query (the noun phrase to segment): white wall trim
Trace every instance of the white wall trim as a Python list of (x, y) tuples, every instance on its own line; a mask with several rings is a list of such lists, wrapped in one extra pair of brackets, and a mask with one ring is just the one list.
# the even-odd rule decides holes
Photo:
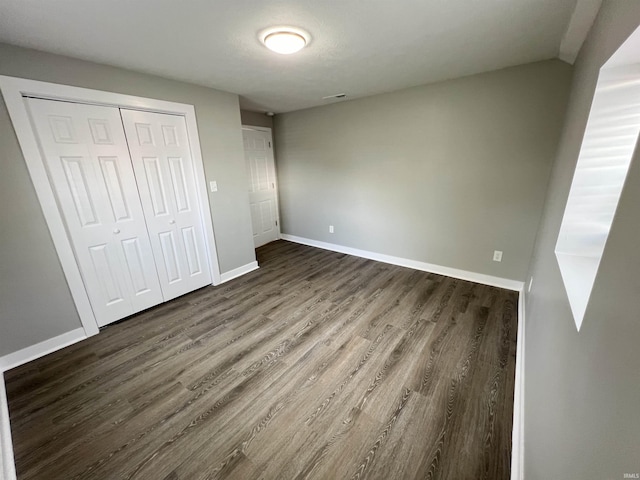
[(6, 355), (0, 358), (0, 373), (36, 359), (71, 345), (87, 338), (83, 328), (78, 328), (28, 347)]
[(5, 480), (16, 480), (16, 473), (15, 469), (11, 433), (8, 406), (6, 395), (4, 380), (4, 376), (0, 371), (0, 479)]
[(241, 127), (246, 130), (252, 130), (265, 132), (272, 133), (272, 131), (271, 127), (266, 127), (250, 125), (242, 124)]
[(451, 277), (482, 284), (493, 286), (510, 290), (519, 291), (523, 289), (524, 283), (520, 281), (487, 275), (434, 264), (377, 253), (329, 243), (305, 238), (287, 234), (282, 234), (281, 238), (288, 241), (333, 251), (400, 266)]
[(516, 365), (514, 395), (514, 409), (513, 414), (512, 437), (511, 480), (524, 480), (524, 419), (525, 397), (524, 393), (525, 383), (525, 333), (526, 329), (525, 320), (525, 290), (524, 288), (519, 292), (518, 311), (518, 322), (516, 356)]
[(254, 261), (242, 266), (227, 272), (221, 274), (221, 283), (224, 283), (246, 274), (259, 268), (257, 261)]
[(0, 87), (33, 183), (67, 281), (86, 336), (96, 335), (99, 330), (73, 251), (62, 217), (58, 209), (55, 195), (48, 179), (37, 140), (33, 130), (24, 97), (28, 96), (49, 99), (140, 110), (185, 116), (190, 146), (194, 161), (198, 194), (205, 234), (209, 267), (214, 285), (220, 284), (221, 279), (209, 202), (194, 107), (191, 105), (69, 86), (0, 75)]

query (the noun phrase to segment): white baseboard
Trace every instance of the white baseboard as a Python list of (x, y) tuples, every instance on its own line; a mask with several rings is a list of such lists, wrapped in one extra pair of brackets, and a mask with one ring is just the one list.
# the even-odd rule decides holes
[(237, 268), (227, 272), (221, 274), (221, 283), (224, 283), (246, 274), (259, 268), (257, 261), (255, 261)]
[(524, 282), (504, 278), (437, 265), (419, 261), (372, 252), (314, 240), (287, 234), (282, 234), (281, 238), (288, 241), (360, 257), (386, 263), (451, 277), (473, 282), (521, 292), (524, 286)]
[(9, 415), (4, 380), (4, 376), (0, 371), (0, 479), (5, 480), (16, 480), (16, 474), (14, 462)]
[(83, 328), (79, 328), (55, 337), (6, 355), (0, 358), (0, 372), (3, 372), (68, 346), (78, 342), (87, 338)]
[(516, 355), (516, 367), (514, 393), (514, 409), (513, 414), (512, 439), (511, 480), (524, 480), (524, 406), (525, 368), (525, 292), (524, 287), (519, 294), (518, 309), (518, 323)]

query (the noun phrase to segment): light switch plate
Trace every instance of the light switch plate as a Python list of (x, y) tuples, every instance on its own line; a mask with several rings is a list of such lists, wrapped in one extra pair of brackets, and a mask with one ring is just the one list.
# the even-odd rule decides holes
[(217, 181), (210, 181), (210, 191), (213, 192), (217, 192), (218, 190)]

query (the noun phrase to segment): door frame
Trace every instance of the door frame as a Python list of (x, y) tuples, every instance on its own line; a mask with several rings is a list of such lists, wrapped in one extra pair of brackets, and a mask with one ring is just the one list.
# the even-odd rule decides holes
[(204, 229), (207, 258), (214, 286), (222, 282), (215, 240), (210, 206), (206, 186), (206, 181), (194, 106), (185, 104), (78, 87), (0, 75), (0, 88), (43, 213), (85, 333), (87, 338), (100, 332), (75, 256), (73, 249), (46, 170), (38, 142), (30, 120), (25, 97), (35, 97), (45, 99), (170, 114), (183, 116), (186, 122), (190, 149), (193, 156), (201, 218)]
[[(264, 127), (248, 125), (242, 125), (242, 130), (250, 130), (263, 132), (269, 134), (269, 140), (271, 144), (271, 155), (273, 160), (274, 172), (274, 177), (276, 205), (277, 234), (277, 239), (282, 239), (281, 228), (280, 212), (279, 201), (279, 191), (277, 171), (275, 157), (275, 146), (273, 140), (272, 128), (268, 127)], [(250, 172), (246, 172), (247, 175)]]

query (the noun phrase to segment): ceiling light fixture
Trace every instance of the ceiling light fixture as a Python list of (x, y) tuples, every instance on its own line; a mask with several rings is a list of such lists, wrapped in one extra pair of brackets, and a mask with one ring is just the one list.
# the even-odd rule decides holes
[(306, 46), (309, 40), (309, 35), (305, 32), (299, 29), (290, 27), (278, 27), (276, 28), (272, 28), (262, 32), (261, 39), (265, 46), (276, 53), (283, 54), (291, 54), (297, 52)]

